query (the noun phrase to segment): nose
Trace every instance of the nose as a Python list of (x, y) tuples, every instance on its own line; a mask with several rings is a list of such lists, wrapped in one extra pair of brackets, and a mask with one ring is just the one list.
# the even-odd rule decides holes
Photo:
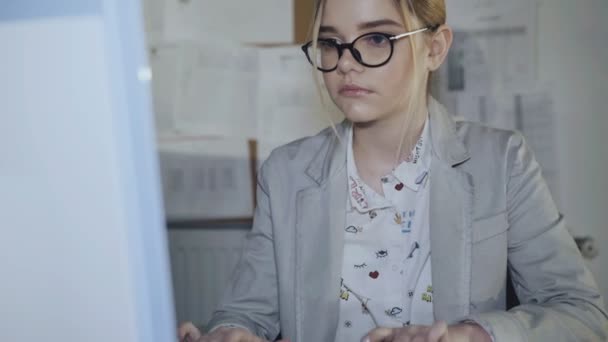
[[(351, 71), (362, 72), (364, 67), (358, 62), (353, 53), (353, 52), (357, 55), (358, 51), (354, 49), (352, 53), (350, 49), (344, 49), (343, 52), (338, 61), (337, 71), (342, 74), (346, 74)], [(359, 57), (361, 56), (356, 56)]]

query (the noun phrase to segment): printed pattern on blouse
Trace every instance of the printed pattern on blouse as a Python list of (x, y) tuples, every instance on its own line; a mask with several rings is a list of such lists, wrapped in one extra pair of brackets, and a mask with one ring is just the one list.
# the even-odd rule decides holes
[(381, 178), (384, 196), (379, 194), (361, 180), (356, 169), (352, 147), (352, 127), (349, 135), (347, 159), (347, 171), (349, 190), (344, 236), (345, 244), (344, 248), (341, 287), (339, 293), (340, 302), (339, 325), (335, 341), (357, 341), (375, 327), (399, 327), (417, 324), (429, 325), (433, 323), (433, 295), (431, 277), (429, 220), (429, 174), (431, 158), (431, 145), (427, 118), (423, 133), (408, 158), (389, 174)]

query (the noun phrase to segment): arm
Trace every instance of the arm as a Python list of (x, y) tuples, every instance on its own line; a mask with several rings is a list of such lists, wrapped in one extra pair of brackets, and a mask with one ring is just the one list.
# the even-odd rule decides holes
[(255, 212), (252, 230), (247, 236), (243, 253), (241, 259), (234, 272), (230, 284), (226, 289), (220, 305), (213, 315), (208, 325), (210, 331), (220, 326), (229, 325), (245, 328), (260, 337), (273, 341), (279, 332), (278, 294), (270, 205), (267, 181), (267, 163), (264, 163), (258, 175), (257, 194), (257, 206)]
[(607, 339), (608, 317), (593, 277), (585, 266), (574, 241), (566, 228), (564, 220), (557, 210), (542, 176), (540, 167), (521, 135), (517, 134), (510, 138), (507, 157), (507, 173), (510, 177), (507, 183), (507, 211), (509, 224), (508, 261), (515, 289), (521, 304), (507, 312), (492, 312), (475, 315), (471, 318), (493, 333), (495, 341), (598, 341)]

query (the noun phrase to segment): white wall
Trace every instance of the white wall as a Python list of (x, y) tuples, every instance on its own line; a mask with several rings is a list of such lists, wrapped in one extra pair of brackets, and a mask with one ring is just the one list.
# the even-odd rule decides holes
[(608, 298), (608, 91), (608, 25), (604, 22), (608, 16), (608, 0), (543, 0), (540, 6), (539, 29), (539, 77), (545, 81), (554, 81), (557, 117), (558, 164), (560, 171), (560, 206), (574, 235), (589, 235), (595, 238), (600, 255), (588, 263), (597, 280), (604, 296)]

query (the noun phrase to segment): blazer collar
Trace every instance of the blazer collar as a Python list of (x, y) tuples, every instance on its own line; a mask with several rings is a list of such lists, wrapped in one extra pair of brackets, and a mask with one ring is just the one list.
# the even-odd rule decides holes
[(453, 167), (459, 165), (471, 158), (461, 139), (457, 134), (456, 123), (451, 115), (449, 115), (445, 107), (432, 97), (429, 97), (429, 106), (431, 130), (431, 138), (433, 154), (440, 160)]
[(340, 123), (335, 126), (335, 132), (329, 132), (326, 138), (305, 171), (308, 176), (320, 186), (324, 185), (332, 176), (346, 166), (346, 161), (347, 143), (349, 128), (353, 123), (345, 119)]

